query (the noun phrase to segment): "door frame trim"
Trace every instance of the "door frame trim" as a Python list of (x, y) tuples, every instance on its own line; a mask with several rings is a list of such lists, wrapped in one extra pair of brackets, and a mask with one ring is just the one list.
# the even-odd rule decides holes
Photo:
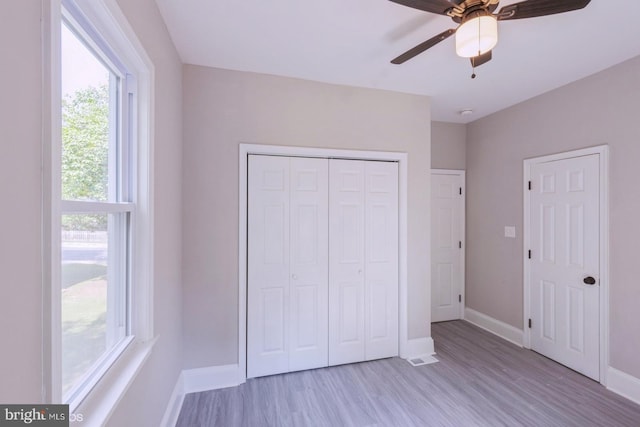
[[(465, 267), (466, 261), (466, 170), (442, 169), (431, 169), (431, 175), (451, 175), (460, 176), (462, 180), (462, 202), (460, 225), (462, 244), (463, 245), (460, 256), (461, 280), (461, 287), (460, 291), (462, 302), (461, 300), (460, 308), (459, 319), (465, 319), (466, 295), (465, 296), (466, 283), (466, 271)], [(432, 208), (434, 204), (430, 202)], [(432, 284), (432, 291), (433, 289), (433, 282)]]
[(263, 155), (309, 157), (335, 159), (346, 159), (391, 161), (398, 162), (398, 180), (399, 190), (398, 194), (399, 260), (398, 266), (399, 282), (399, 356), (405, 358), (413, 356), (407, 353), (409, 349), (408, 326), (408, 277), (407, 273), (408, 259), (408, 154), (403, 152), (369, 151), (299, 147), (295, 146), (282, 146), (239, 143), (239, 212), (238, 303), (238, 383), (246, 382), (247, 314), (247, 228), (248, 154)]
[(595, 154), (599, 156), (600, 186), (600, 255), (599, 318), (600, 329), (599, 334), (599, 382), (606, 386), (607, 382), (607, 370), (609, 362), (609, 145), (601, 145), (592, 147), (527, 159), (524, 160), (523, 186), (524, 219), (523, 224), (523, 341), (525, 348), (531, 349), (531, 334), (527, 324), (531, 311), (531, 302), (530, 265), (528, 258), (528, 251), (531, 246), (530, 223), (530, 215), (531, 193), (527, 190), (533, 165), (559, 160), (563, 160)]

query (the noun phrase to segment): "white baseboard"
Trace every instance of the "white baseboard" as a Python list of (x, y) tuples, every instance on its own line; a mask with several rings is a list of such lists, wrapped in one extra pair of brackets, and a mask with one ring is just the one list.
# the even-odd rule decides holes
[(240, 379), (238, 364), (233, 365), (216, 366), (203, 368), (183, 370), (179, 376), (169, 401), (161, 423), (161, 427), (173, 427), (176, 425), (183, 402), (186, 394), (237, 386), (245, 381)]
[(185, 395), (184, 390), (184, 381), (183, 372), (178, 377), (164, 415), (160, 425), (163, 427), (172, 427), (176, 426)]
[(465, 308), (464, 320), (490, 332), (496, 335), (521, 347), (523, 346), (523, 331), (510, 325), (505, 323), (479, 312), (469, 308)]
[(185, 394), (191, 393), (218, 389), (236, 386), (244, 382), (240, 379), (239, 370), (239, 364), (216, 366), (186, 370), (183, 371), (184, 389)]
[(433, 338), (429, 337), (422, 337), (424, 338), (410, 339), (407, 341), (406, 354), (402, 356), (405, 359), (410, 359), (423, 356), (431, 355), (435, 354)]
[(640, 379), (628, 374), (611, 367), (608, 367), (607, 372), (607, 388), (615, 393), (620, 395), (640, 405)]

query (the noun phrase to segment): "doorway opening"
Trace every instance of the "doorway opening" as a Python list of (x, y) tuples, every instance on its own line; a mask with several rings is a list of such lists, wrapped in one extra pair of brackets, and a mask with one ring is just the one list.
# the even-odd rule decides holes
[(398, 344), (400, 357), (405, 359), (411, 356), (423, 354), (431, 354), (433, 350), (433, 342), (429, 339), (408, 339), (408, 328), (407, 227), (408, 202), (408, 153), (313, 148), (286, 146), (276, 146), (252, 144), (240, 144), (240, 155), (239, 240), (238, 329), (238, 384), (245, 382), (247, 377), (247, 270), (247, 222), (248, 156), (252, 154), (256, 155), (301, 157), (314, 158), (371, 160), (398, 162), (398, 236), (399, 240), (398, 251), (398, 298)]

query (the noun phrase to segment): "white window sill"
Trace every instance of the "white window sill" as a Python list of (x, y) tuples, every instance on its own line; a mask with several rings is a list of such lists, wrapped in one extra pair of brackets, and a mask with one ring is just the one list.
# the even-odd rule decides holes
[(78, 425), (85, 427), (105, 425), (109, 418), (145, 363), (159, 337), (145, 342), (134, 341), (122, 354), (77, 407), (74, 410), (72, 405), (71, 420), (76, 420)]

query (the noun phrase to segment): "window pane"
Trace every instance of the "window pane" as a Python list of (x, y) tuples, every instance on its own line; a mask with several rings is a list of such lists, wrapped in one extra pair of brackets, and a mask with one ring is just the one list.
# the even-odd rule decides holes
[(85, 374), (89, 373), (100, 364), (100, 359), (112, 349), (126, 334), (125, 300), (126, 296), (126, 279), (123, 273), (126, 256), (117, 246), (126, 236), (126, 229), (123, 225), (127, 214), (75, 214), (62, 216), (62, 244), (61, 248), (62, 260), (62, 293), (61, 297), (62, 337), (62, 387), (63, 395), (67, 395), (75, 386), (83, 383)]
[(117, 79), (69, 29), (63, 24), (61, 37), (62, 69), (62, 157), (61, 172), (62, 199), (71, 200), (114, 201), (115, 194), (109, 194), (111, 182), (115, 179), (114, 173), (110, 173), (110, 158), (112, 158), (115, 145), (115, 112)]

